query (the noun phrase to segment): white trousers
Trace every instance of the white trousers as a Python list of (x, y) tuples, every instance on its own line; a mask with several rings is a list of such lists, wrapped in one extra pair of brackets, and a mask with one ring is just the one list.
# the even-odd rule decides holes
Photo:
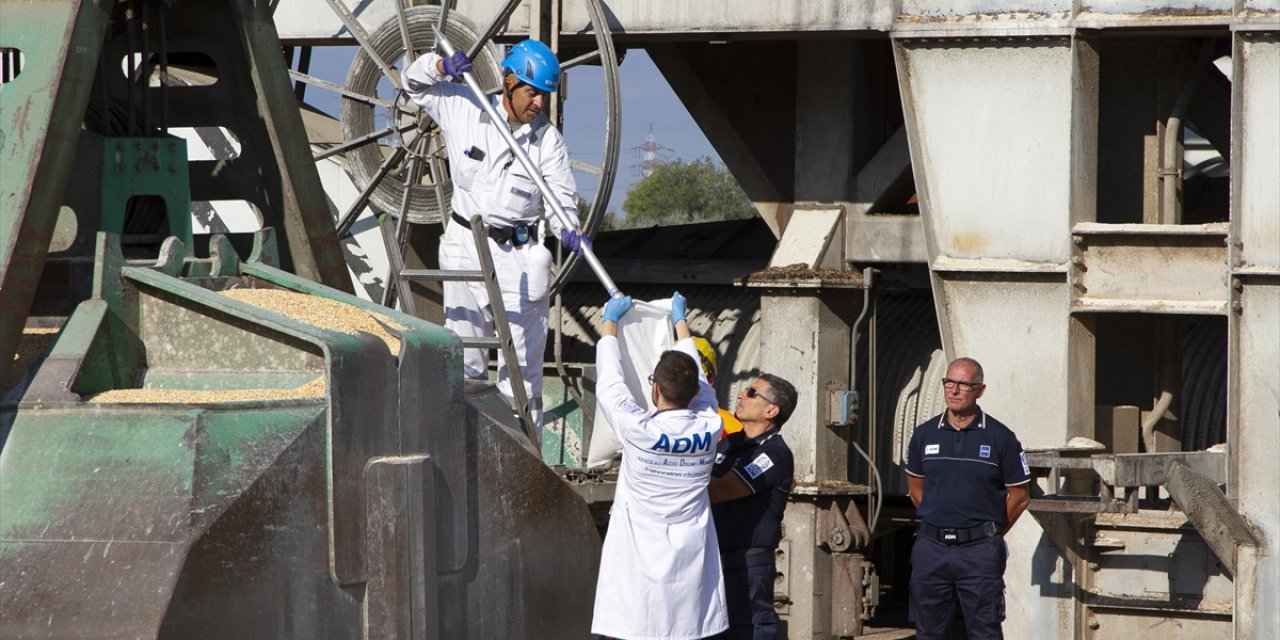
[[(487, 239), (513, 340), (526, 394), (529, 399), (533, 425), (540, 440), (543, 414), (542, 380), (548, 321), (552, 255), (540, 242), (532, 242), (520, 247)], [(459, 282), (443, 282), (444, 326), (462, 338), (496, 336), (493, 312), (484, 282)], [(481, 270), (471, 230), (450, 220), (441, 241), (438, 257), (441, 270)], [(464, 371), (467, 378), (486, 379), (488, 374), (488, 349), (464, 349)], [(498, 388), (505, 396), (512, 397), (511, 382), (507, 373), (503, 351), (498, 349)]]

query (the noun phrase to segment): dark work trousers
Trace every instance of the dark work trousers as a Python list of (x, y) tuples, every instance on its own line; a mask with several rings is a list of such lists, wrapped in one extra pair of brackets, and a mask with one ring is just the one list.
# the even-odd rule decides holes
[(778, 619), (773, 602), (776, 567), (773, 549), (766, 552), (749, 555), (730, 552), (722, 555), (726, 602), (730, 628), (715, 638), (719, 640), (773, 640), (777, 637)]
[(997, 536), (973, 542), (951, 546), (920, 534), (916, 539), (912, 550), (910, 588), (910, 612), (915, 624), (918, 640), (945, 640), (958, 602), (970, 640), (998, 640), (1003, 638), (1002, 623), (1005, 617), (1004, 583), (1003, 578), (1007, 557), (1007, 548), (1003, 537)]

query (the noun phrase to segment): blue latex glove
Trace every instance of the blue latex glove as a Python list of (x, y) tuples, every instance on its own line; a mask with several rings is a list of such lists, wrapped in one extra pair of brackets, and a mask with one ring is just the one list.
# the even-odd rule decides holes
[(603, 316), (604, 320), (612, 322), (619, 322), (622, 317), (632, 307), (632, 298), (629, 296), (613, 297), (604, 305)]
[(471, 61), (469, 61), (464, 51), (459, 50), (447, 57), (443, 58), (442, 62), (442, 66), (446, 75), (451, 77), (455, 80), (462, 80), (464, 74), (470, 72), (473, 68)]
[(583, 255), (585, 249), (591, 249), (592, 245), (589, 237), (575, 229), (563, 231), (561, 238), (562, 245), (568, 250), (580, 256)]
[(671, 303), (671, 320), (673, 325), (681, 321), (686, 320), (686, 316), (687, 302), (685, 297), (678, 292), (673, 292)]

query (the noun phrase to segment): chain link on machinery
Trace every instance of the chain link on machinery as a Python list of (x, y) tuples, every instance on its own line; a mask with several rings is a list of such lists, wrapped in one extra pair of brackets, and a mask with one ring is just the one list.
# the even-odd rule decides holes
[[(452, 192), (451, 179), (442, 177), (438, 197), (435, 184), (410, 182), (410, 177), (404, 169), (407, 162), (382, 179), (370, 196), (371, 201), (379, 210), (395, 212), (400, 210), (407, 191), (408, 195), (407, 220), (414, 224), (437, 223), (442, 219), (441, 197), (446, 207)], [(344, 141), (358, 140), (387, 125), (377, 123), (378, 116), (395, 119), (402, 125), (416, 118), (427, 118), (414, 105), (396, 101), (403, 106), (398, 110), (390, 110), (354, 100), (343, 100), (341, 122)], [(363, 46), (354, 57), (346, 79), (346, 89), (364, 95), (377, 95), (380, 82), (392, 82)], [(363, 191), (377, 175), (387, 152), (382, 145), (362, 145), (344, 153), (348, 172), (356, 186)], [(431, 29), (439, 20), (440, 7), (432, 5), (405, 7), (404, 14), (410, 39), (417, 54), (430, 51), (436, 46)], [(382, 60), (393, 61), (403, 59), (405, 50), (398, 19), (385, 22), (370, 34), (370, 46)], [(497, 91), (500, 86), (498, 51), (492, 43), (487, 43), (480, 51), (475, 62), (475, 73), (485, 91)], [(469, 46), (479, 38), (479, 31), (471, 21), (456, 12), (450, 12), (444, 31), (446, 37)], [(420, 153), (412, 146), (418, 131), (411, 131), (390, 138), (411, 156)], [(426, 148), (443, 150), (444, 145), (438, 140), (427, 141)], [(441, 134), (433, 128), (424, 135), (435, 137)]]

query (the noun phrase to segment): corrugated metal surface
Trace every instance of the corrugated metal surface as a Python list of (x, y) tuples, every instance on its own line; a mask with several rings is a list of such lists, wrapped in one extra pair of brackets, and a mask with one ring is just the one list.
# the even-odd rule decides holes
[[(859, 429), (859, 440), (866, 444), (865, 428), (876, 429), (875, 457), (887, 495), (906, 495), (907, 489), (901, 465), (902, 453), (915, 426), (944, 409), (939, 381), (944, 375), (946, 363), (943, 355), (931, 293), (927, 290), (880, 293), (875, 303), (877, 342), (876, 399), (873, 423), (864, 408), (864, 427)], [(869, 331), (864, 329), (859, 351), (859, 392), (867, 402), (870, 381), (867, 372), (869, 355), (867, 344)], [(850, 459), (851, 481), (863, 483), (867, 481), (866, 466), (855, 453)]]
[(1227, 372), (1227, 324), (1224, 317), (1197, 317), (1186, 325), (1182, 340), (1181, 366), (1182, 378), (1181, 407), (1178, 415), (1182, 423), (1182, 450), (1187, 451), (1201, 450), (1226, 440)]

